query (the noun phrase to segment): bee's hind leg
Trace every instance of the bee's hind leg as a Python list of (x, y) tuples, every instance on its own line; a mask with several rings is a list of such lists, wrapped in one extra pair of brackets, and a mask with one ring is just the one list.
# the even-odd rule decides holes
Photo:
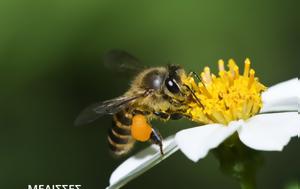
[(152, 127), (152, 132), (150, 136), (150, 139), (153, 144), (157, 144), (159, 146), (161, 155), (164, 155), (163, 148), (162, 140), (163, 140), (162, 136), (161, 135), (157, 129), (153, 128)]

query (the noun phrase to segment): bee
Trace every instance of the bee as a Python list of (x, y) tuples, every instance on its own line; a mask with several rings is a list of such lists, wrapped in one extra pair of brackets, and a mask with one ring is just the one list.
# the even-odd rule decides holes
[[(163, 154), (162, 137), (158, 130), (150, 124), (151, 120), (156, 119), (166, 121), (170, 119), (174, 120), (189, 116), (185, 113), (187, 108), (187, 102), (191, 100), (199, 101), (189, 86), (185, 85), (183, 81), (187, 76), (185, 70), (181, 67), (177, 65), (169, 65), (164, 67), (159, 67), (145, 68), (138, 73), (132, 81), (128, 90), (121, 96), (101, 102), (96, 103), (89, 106), (81, 112), (75, 121), (75, 125), (80, 125), (87, 124), (94, 121), (100, 117), (107, 114), (113, 115), (113, 126), (109, 129), (108, 138), (109, 149), (117, 156), (126, 154), (131, 150), (136, 140), (142, 142), (149, 141), (159, 146), (161, 154)], [(118, 58), (123, 57), (132, 59), (133, 56), (123, 51), (114, 51)], [(134, 58), (134, 62), (138, 61)], [(121, 65), (124, 66), (123, 62)]]

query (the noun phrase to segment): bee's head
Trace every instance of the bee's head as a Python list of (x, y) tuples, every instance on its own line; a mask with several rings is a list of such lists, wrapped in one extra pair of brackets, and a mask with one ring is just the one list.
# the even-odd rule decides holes
[(190, 91), (188, 90), (187, 89), (183, 82), (183, 81), (186, 77), (186, 75), (185, 70), (181, 67), (180, 66), (171, 64), (172, 65), (168, 65), (167, 70), (168, 68), (168, 73), (165, 79), (164, 84), (164, 93), (173, 98), (181, 101), (185, 100), (190, 94)]
[(167, 70), (168, 68), (168, 70), (164, 83), (165, 87), (167, 91), (166, 92), (171, 94), (176, 95), (180, 94), (181, 90), (181, 88), (180, 86), (182, 82), (181, 83), (181, 78), (180, 76), (185, 73), (183, 73), (184, 71), (180, 66), (176, 65), (168, 65)]
[(190, 93), (189, 92), (183, 84), (183, 79), (186, 78), (186, 74), (183, 68), (177, 65), (172, 64), (165, 67), (154, 68), (147, 73), (143, 78), (143, 88), (152, 89), (157, 92), (160, 93), (162, 92), (168, 96), (181, 101), (185, 99)]

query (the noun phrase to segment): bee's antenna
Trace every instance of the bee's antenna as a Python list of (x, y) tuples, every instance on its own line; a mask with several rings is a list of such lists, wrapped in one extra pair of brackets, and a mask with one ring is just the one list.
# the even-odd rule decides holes
[(199, 76), (196, 72), (192, 71), (188, 74), (191, 75), (192, 75), (196, 77), (199, 82), (201, 82), (201, 80)]
[(197, 102), (203, 109), (204, 107), (197, 96), (196, 96), (194, 92), (188, 85), (184, 84), (185, 88), (186, 86), (189, 91), (190, 91)]

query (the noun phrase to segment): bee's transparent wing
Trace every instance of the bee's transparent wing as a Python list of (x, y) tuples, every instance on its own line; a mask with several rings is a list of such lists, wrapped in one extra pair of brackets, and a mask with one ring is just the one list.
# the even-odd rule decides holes
[(93, 104), (84, 109), (79, 115), (74, 122), (75, 126), (78, 126), (90, 123), (93, 121), (106, 114), (114, 114), (118, 112), (127, 107), (128, 107), (129, 103), (144, 95), (145, 94), (137, 94), (139, 95), (129, 97), (125, 96), (118, 97), (113, 99)]
[(104, 55), (103, 60), (104, 66), (105, 66), (109, 69), (113, 70), (117, 72), (127, 72), (136, 73), (144, 69), (145, 68), (142, 64), (139, 59), (127, 52), (123, 50), (115, 49), (109, 51)]

